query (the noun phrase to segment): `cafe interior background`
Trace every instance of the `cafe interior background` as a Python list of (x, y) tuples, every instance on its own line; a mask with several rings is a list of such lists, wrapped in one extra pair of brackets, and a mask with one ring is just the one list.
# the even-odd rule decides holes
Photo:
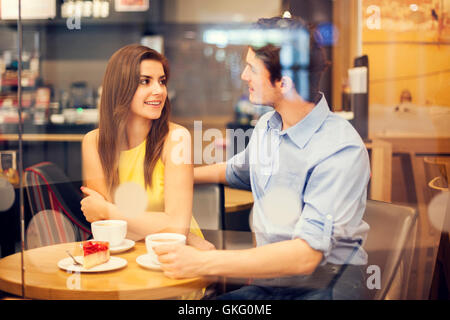
[[(108, 59), (118, 48), (131, 43), (142, 43), (163, 52), (169, 59), (172, 77), (168, 88), (173, 108), (172, 120), (185, 126), (194, 134), (194, 121), (202, 120), (202, 129), (218, 128), (224, 137), (202, 142), (201, 147), (212, 144), (216, 150), (228, 148), (231, 142), (224, 133), (227, 128), (251, 128), (260, 116), (271, 108), (251, 105), (248, 100), (246, 84), (240, 79), (246, 53), (245, 32), (258, 18), (292, 14), (317, 25), (331, 66), (325, 74), (320, 85), (333, 111), (350, 121), (365, 140), (371, 157), (372, 175), (368, 196), (372, 199), (410, 206), (417, 209), (418, 216), (410, 275), (407, 284), (407, 299), (434, 299), (448, 297), (448, 261), (442, 260), (442, 251), (448, 253), (448, 185), (450, 154), (450, 0), (234, 0), (220, 1), (198, 0), (143, 0), (139, 1), (109, 0), (78, 1), (66, 0), (21, 0), (21, 27), (17, 21), (18, 0), (1, 0), (0, 15), (0, 152), (1, 156), (0, 189), (0, 253), (4, 257), (42, 245), (29, 230), (39, 212), (31, 212), (25, 182), (23, 188), (23, 213), (20, 204), (19, 171), (47, 160), (57, 165), (75, 186), (81, 185), (81, 140), (83, 135), (97, 126), (101, 83)], [(20, 37), (22, 57), (21, 81), (18, 80)], [(19, 108), (22, 116), (21, 131), (19, 135)], [(24, 227), (24, 238), (21, 242), (21, 223)], [(25, 283), (27, 269), (23, 268)], [(20, 162), (19, 149), (23, 155)]]

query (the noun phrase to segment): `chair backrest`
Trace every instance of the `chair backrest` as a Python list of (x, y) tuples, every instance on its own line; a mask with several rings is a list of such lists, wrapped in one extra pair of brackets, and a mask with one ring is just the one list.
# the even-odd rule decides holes
[(224, 186), (221, 184), (197, 184), (194, 186), (193, 207), (193, 214), (203, 233), (206, 239), (214, 244), (219, 249), (223, 248), (223, 243), (222, 238), (217, 231), (223, 229), (223, 222), (225, 209), (224, 200)]
[(427, 197), (428, 207), (428, 216), (431, 226), (439, 232), (445, 232), (450, 230), (450, 195), (449, 191), (450, 173), (450, 156), (442, 156), (436, 157), (428, 156), (424, 158), (425, 177), (428, 183), (428, 188), (424, 189), (424, 192)]
[(449, 191), (450, 171), (450, 157), (424, 157), (425, 173), (429, 188), (439, 191)]
[[(412, 261), (414, 241), (415, 241), (417, 213), (416, 209), (410, 207), (377, 201), (368, 200), (364, 217), (364, 220), (369, 224), (370, 228), (364, 247), (368, 254), (368, 266), (373, 265), (379, 267), (381, 272), (381, 287), (379, 290), (373, 289), (374, 294), (372, 298), (378, 300), (387, 298), (392, 299), (406, 299), (410, 270)], [(399, 279), (399, 293), (393, 293), (393, 286), (394, 280)]]
[(25, 180), (25, 185), (31, 213), (33, 216), (26, 233), (30, 235), (30, 239), (33, 239), (32, 243), (28, 243), (28, 248), (66, 242), (87, 240), (91, 235), (90, 223), (85, 218), (81, 211), (80, 202), (82, 198), (82, 194), (56, 165), (50, 162), (42, 162), (26, 169), (24, 174)]

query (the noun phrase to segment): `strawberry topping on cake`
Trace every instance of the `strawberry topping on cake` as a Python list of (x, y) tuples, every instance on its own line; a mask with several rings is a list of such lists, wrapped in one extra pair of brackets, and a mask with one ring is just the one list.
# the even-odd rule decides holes
[(99, 241), (87, 241), (83, 243), (83, 251), (84, 257), (83, 264), (84, 268), (88, 269), (93, 267), (104, 263), (108, 261), (110, 257), (109, 246), (109, 242)]

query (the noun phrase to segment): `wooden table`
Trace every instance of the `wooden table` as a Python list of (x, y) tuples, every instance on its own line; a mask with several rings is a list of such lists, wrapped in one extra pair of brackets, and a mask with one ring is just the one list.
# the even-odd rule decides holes
[[(83, 140), (84, 134), (38, 134), (32, 133), (34, 134), (22, 134), (22, 141), (36, 141), (57, 142), (80, 142)], [(0, 140), (13, 141), (19, 141), (19, 134), (0, 134)]]
[[(177, 280), (166, 278), (162, 272), (149, 270), (138, 265), (136, 261), (137, 257), (147, 252), (143, 241), (137, 241), (135, 247), (125, 252), (113, 255), (128, 260), (128, 265), (124, 268), (113, 271), (97, 273), (72, 273), (59, 269), (57, 265), (58, 261), (68, 257), (65, 250), (74, 251), (78, 243), (67, 243), (27, 250), (24, 254), (25, 282), (25, 297), (35, 299), (114, 299), (168, 299), (196, 293), (201, 297), (201, 289), (212, 282), (204, 278), (197, 278)], [(21, 263), (21, 253), (16, 253), (0, 260), (0, 290), (18, 296), (22, 296)]]
[(225, 213), (237, 212), (246, 210), (250, 210), (252, 208), (254, 199), (251, 191), (229, 188), (231, 187), (224, 187), (225, 205)]

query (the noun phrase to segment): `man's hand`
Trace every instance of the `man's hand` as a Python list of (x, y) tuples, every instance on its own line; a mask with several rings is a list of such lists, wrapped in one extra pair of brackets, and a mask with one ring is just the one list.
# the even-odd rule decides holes
[(161, 268), (167, 277), (176, 279), (197, 277), (202, 275), (202, 269), (204, 266), (204, 262), (203, 255), (208, 251), (204, 251), (185, 245), (176, 244), (172, 245), (161, 245), (153, 248), (161, 264)]
[(90, 222), (94, 222), (100, 220), (104, 220), (109, 218), (108, 213), (108, 203), (101, 194), (92, 189), (85, 187), (81, 187), (81, 191), (87, 196), (81, 202), (81, 209), (86, 218)]

